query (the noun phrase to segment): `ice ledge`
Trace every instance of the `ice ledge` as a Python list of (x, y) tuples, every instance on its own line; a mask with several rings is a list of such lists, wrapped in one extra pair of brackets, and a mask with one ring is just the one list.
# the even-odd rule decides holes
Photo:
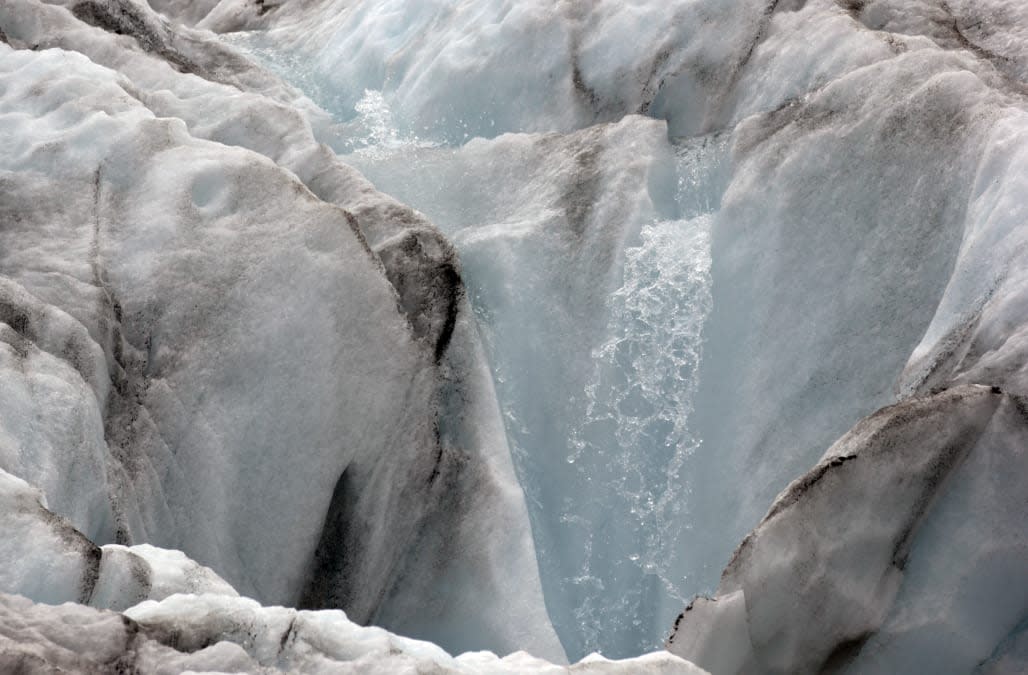
[(6, 515), (0, 522), (0, 540), (6, 541), (0, 566), (0, 672), (99, 672), (176, 673), (192, 670), (211, 672), (387, 673), (406, 672), (471, 673), (619, 673), (646, 672), (693, 675), (705, 672), (666, 651), (614, 662), (595, 654), (568, 668), (519, 651), (503, 658), (489, 652), (473, 652), (454, 657), (433, 643), (401, 637), (377, 627), (363, 627), (349, 620), (342, 610), (309, 611), (262, 606), (255, 600), (239, 596), (226, 581), (180, 552), (146, 545), (97, 547), (61, 517), (44, 508), (42, 493), (15, 476), (0, 471), (0, 507)]
[(571, 666), (561, 666), (518, 652), (502, 658), (488, 652), (473, 652), (454, 657), (432, 643), (402, 638), (382, 629), (355, 625), (339, 610), (301, 611), (279, 607), (263, 607), (251, 599), (212, 594), (174, 595), (162, 601), (145, 601), (119, 614), (71, 603), (56, 606), (39, 604), (20, 596), (0, 594), (0, 670), (7, 672), (37, 672), (46, 671), (95, 672), (178, 673), (187, 671), (269, 673), (384, 673), (413, 672), (454, 673), (568, 673), (585, 674), (646, 672), (691, 675), (707, 672), (665, 651), (613, 662), (595, 654)]

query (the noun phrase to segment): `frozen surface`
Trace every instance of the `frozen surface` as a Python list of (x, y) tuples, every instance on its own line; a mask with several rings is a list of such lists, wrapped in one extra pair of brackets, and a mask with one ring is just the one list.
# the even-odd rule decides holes
[(482, 650), (453, 657), (437, 645), (394, 635), (381, 628), (361, 627), (339, 610), (301, 611), (279, 607), (263, 607), (252, 599), (239, 597), (228, 583), (180, 553), (143, 544), (131, 547), (110, 544), (98, 548), (65, 520), (44, 508), (41, 492), (5, 472), (0, 472), (0, 536), (4, 542), (0, 568), (0, 669), (4, 672), (95, 672), (180, 673), (184, 671), (270, 673), (484, 672), (495, 673), (627, 673), (640, 672), (698, 674), (706, 672), (663, 650), (625, 661), (611, 661), (595, 655), (568, 668), (518, 651), (503, 658)]
[[(147, 592), (169, 594), (195, 576), (185, 557), (138, 547), (139, 541), (179, 549), (262, 603), (344, 608), (350, 618), (437, 642), (448, 650), (528, 651), (548, 658), (633, 655), (657, 645), (692, 594), (709, 592), (676, 625), (670, 647), (717, 672), (884, 672), (1017, 672), (1025, 657), (1024, 427), (1028, 353), (1026, 252), (1028, 8), (1015, 0), (699, 0), (557, 3), (542, 0), (356, 1), (8, 0), (0, 6), (0, 406), (0, 468), (44, 492), (46, 508), (12, 487), (10, 504), (38, 504), (8, 521), (14, 542), (36, 532), (53, 568), (54, 585), (38, 584), (16, 563), (9, 583), (37, 599), (83, 601), (81, 582), (103, 543), (105, 604), (122, 609), (139, 589), (127, 575), (137, 558), (159, 572)], [(270, 618), (278, 611), (222, 599), (215, 605)], [(265, 666), (249, 647), (213, 646)], [(190, 612), (168, 611), (169, 626)]]
[(2, 571), (0, 575), (0, 592), (20, 594), (38, 602), (53, 604), (76, 602), (102, 608), (124, 609), (146, 599), (159, 600), (176, 593), (212, 593), (235, 596), (235, 590), (211, 570), (190, 560), (181, 552), (161, 549), (145, 544), (129, 547), (113, 544), (98, 547), (68, 522), (45, 507), (42, 492), (3, 471), (0, 475), (0, 490), (5, 516), (1, 524), (4, 545)]
[(22, 597), (0, 594), (0, 668), (7, 672), (127, 672), (159, 675), (189, 672), (226, 673), (382, 674), (409, 673), (533, 673), (550, 674), (569, 673), (594, 675), (645, 672), (673, 675), (701, 675), (706, 672), (668, 653), (655, 653), (623, 661), (611, 661), (595, 655), (571, 666), (559, 666), (520, 652), (501, 658), (485, 651), (452, 657), (436, 645), (397, 636), (378, 628), (357, 626), (339, 610), (301, 611), (279, 607), (262, 607), (252, 600), (214, 595), (175, 595), (160, 602), (146, 601), (120, 614), (69, 603), (57, 606), (34, 604)]
[[(1017, 3), (861, 2), (504, 3), (495, 2), (422, 3), (412, 12), (388, 2), (339, 3), (328, 0), (237, 19), (256, 31), (236, 37), (332, 113), (336, 121), (315, 131), (383, 190), (429, 215), (459, 248), (532, 519), (550, 614), (569, 652), (628, 653), (654, 641), (690, 594), (712, 590), (731, 551), (779, 493), (858, 420), (891, 403), (959, 383), (1011, 386), (1023, 377), (1021, 240), (1023, 179), (1024, 8)], [(601, 187), (597, 207), (613, 201), (621, 207), (584, 221), (586, 255), (554, 237), (581, 211), (554, 210), (553, 191), (586, 188), (592, 174)], [(605, 136), (645, 127), (631, 113), (664, 119), (671, 142), (612, 154)], [(653, 176), (642, 193), (639, 183), (610, 180), (627, 174), (648, 156)], [(602, 169), (567, 165), (567, 146), (583, 160), (595, 153)], [(215, 11), (200, 23), (222, 30)]]
[(637, 116), (566, 135), (507, 134), (491, 140), (477, 139), (459, 148), (426, 145), (388, 126), (392, 111), (371, 91), (363, 98), (361, 125), (367, 132), (347, 158), (380, 188), (425, 212), (461, 250), (464, 277), (489, 356), (522, 483), (526, 486), (550, 614), (568, 649), (579, 655), (594, 650), (625, 656), (654, 646), (674, 611), (661, 618), (651, 611), (661, 597), (680, 605), (690, 595), (675, 566), (675, 543), (685, 535), (689, 462), (695, 441), (687, 429), (700, 357), (700, 333), (709, 305), (709, 217), (720, 196), (719, 163), (724, 160), (725, 140), (713, 135), (671, 147), (663, 124)]
[[(137, 2), (78, 2), (63, 6), (18, 0), (0, 5), (0, 126), (3, 193), (0, 236), (0, 454), (4, 470), (44, 490), (48, 506), (95, 545), (148, 543), (184, 552), (214, 570), (242, 593), (270, 603), (345, 608), (356, 621), (385, 624), (439, 640), (455, 651), (486, 648), (505, 653), (523, 648), (559, 662), (565, 657), (545, 614), (530, 527), (452, 247), (426, 219), (381, 194), (315, 140), (305, 110), (314, 108), (300, 94), (210, 35), (176, 27)], [(109, 604), (123, 606), (132, 579), (109, 577)], [(83, 599), (55, 585), (56, 601)], [(71, 579), (82, 560), (71, 559), (62, 578)], [(175, 586), (172, 574), (150, 590)], [(104, 557), (125, 558), (123, 549), (111, 548)]]
[(985, 661), (1019, 624), (1028, 601), (1024, 561), (1028, 543), (1024, 530), (1023, 472), (1012, 474), (998, 468), (1023, 462), (1024, 399), (987, 387), (967, 384), (929, 397), (909, 399), (866, 418), (829, 449), (817, 466), (781, 493), (760, 525), (743, 541), (726, 568), (715, 599), (698, 598), (678, 619), (668, 647), (715, 672), (896, 672), (922, 668), (941, 673), (966, 673)]

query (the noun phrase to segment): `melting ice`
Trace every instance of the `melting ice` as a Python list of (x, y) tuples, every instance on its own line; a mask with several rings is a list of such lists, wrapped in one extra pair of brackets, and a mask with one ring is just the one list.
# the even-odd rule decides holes
[[(7, 0), (0, 12), (0, 507), (0, 592), (0, 618), (0, 659), (79, 671), (118, 661), (146, 671), (377, 668), (554, 672), (565, 657), (650, 655), (621, 665), (591, 658), (574, 672), (697, 672), (662, 646), (716, 673), (871, 672), (1018, 672), (1026, 669), (1025, 420), (1028, 284), (1022, 261), (1026, 238), (1028, 12), (1022, 2), (677, 0), (662, 2), (312, 0), (303, 3), (155, 0)], [(64, 649), (87, 634), (92, 650)]]

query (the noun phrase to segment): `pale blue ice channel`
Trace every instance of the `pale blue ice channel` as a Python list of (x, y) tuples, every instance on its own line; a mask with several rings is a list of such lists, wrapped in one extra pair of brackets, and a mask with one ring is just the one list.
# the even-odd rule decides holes
[[(538, 178), (536, 136), (503, 137), (497, 149), (481, 138), (457, 147), (402, 131), (380, 91), (366, 90), (354, 107), (345, 106), (354, 93), (335, 94), (282, 53), (256, 49), (256, 53), (335, 117), (336, 124), (321, 137), (384, 192), (422, 212), (454, 242), (461, 254), (463, 276), (487, 351), (519, 478), (526, 494), (548, 611), (572, 661), (596, 650), (615, 659), (658, 648), (678, 611), (694, 594), (715, 588), (725, 552), (689, 556), (688, 537), (695, 526), (690, 499), (699, 440), (689, 431), (703, 349), (702, 328), (711, 307), (710, 231), (726, 182), (727, 139), (716, 135), (671, 141), (676, 181), (670, 194), (650, 194), (665, 216), (636, 224), (621, 257), (620, 284), (586, 320), (566, 314), (582, 290), (560, 285), (561, 252), (549, 246), (544, 231), (550, 214), (533, 212), (530, 184)], [(575, 353), (584, 351), (586, 370), (575, 377)], [(449, 138), (460, 137), (459, 120)]]

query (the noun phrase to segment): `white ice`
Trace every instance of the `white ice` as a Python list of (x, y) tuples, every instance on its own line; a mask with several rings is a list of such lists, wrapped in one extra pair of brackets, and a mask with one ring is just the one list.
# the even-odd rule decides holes
[[(352, 616), (447, 640), (450, 649), (530, 650), (559, 662), (565, 657), (546, 616), (529, 524), (493, 396), (451, 250), (426, 219), (379, 193), (313, 138), (301, 95), (210, 35), (179, 29), (138, 3), (64, 7), (20, 0), (0, 6), (6, 44), (0, 45), (0, 128), (4, 190), (0, 255), (3, 282), (0, 377), (0, 456), (5, 470), (45, 490), (48, 505), (96, 544), (144, 542), (180, 550), (208, 566), (248, 596), (288, 605), (345, 603)], [(439, 420), (442, 409), (468, 415), (475, 426)], [(102, 29), (120, 16), (136, 37)]]
[[(1024, 8), (1016, 3), (865, 2), (595, 3), (587, 6), (496, 2), (426, 3), (407, 13), (386, 2), (346, 4), (327, 1), (248, 20), (255, 32), (239, 37), (334, 114), (338, 124), (318, 132), (342, 153), (371, 144), (350, 157), (380, 188), (427, 213), (460, 247), (533, 518), (551, 615), (570, 650), (598, 642), (614, 651), (639, 638), (618, 642), (625, 613), (608, 609), (641, 596), (664, 622), (678, 612), (680, 595), (713, 590), (724, 561), (778, 493), (862, 417), (892, 402), (965, 382), (1023, 391), (1021, 235), (1023, 179)], [(564, 184), (562, 152), (541, 161), (528, 148), (580, 137), (639, 112), (661, 119), (705, 181), (702, 209), (674, 204), (673, 190), (650, 187), (657, 215), (635, 208), (613, 217), (634, 234), (624, 245), (604, 239), (614, 258), (584, 293), (575, 289), (577, 255), (558, 245), (523, 248), (553, 235), (532, 227), (553, 210), (548, 190)], [(648, 297), (628, 252), (669, 217), (709, 219), (710, 267), (708, 287), (685, 278), (672, 280), (669, 304), (701, 294), (687, 312), (703, 326), (703, 342), (690, 344), (699, 373), (657, 397), (678, 427), (675, 450), (664, 456), (636, 435), (645, 375), (626, 357), (607, 370), (604, 359), (618, 343), (652, 365), (673, 354), (674, 322), (617, 324), (634, 310), (618, 299)], [(632, 574), (611, 572), (635, 556), (658, 591), (647, 591)], [(585, 468), (581, 485), (553, 459), (566, 455)], [(612, 537), (588, 513), (590, 500), (599, 500)], [(574, 364), (586, 354), (597, 360), (593, 382)], [(670, 503), (683, 523), (667, 529), (661, 510)], [(649, 260), (643, 271), (672, 275), (668, 261)], [(634, 158), (603, 167), (610, 176), (632, 166)], [(551, 544), (549, 531), (583, 532)], [(696, 151), (711, 142), (727, 147), (727, 153)], [(588, 232), (617, 231), (608, 218)], [(621, 187), (622, 199), (631, 202), (637, 188)], [(582, 440), (590, 427), (604, 444)], [(661, 348), (645, 351), (651, 335)], [(630, 484), (644, 473), (641, 492)]]
[[(700, 0), (558, 3), (541, 0), (197, 2), (128, 0), (8, 0), (0, 13), (0, 181), (0, 468), (42, 490), (52, 511), (96, 544), (148, 542), (181, 550), (263, 603), (345, 606), (350, 617), (437, 641), (450, 651), (524, 649), (549, 658), (634, 654), (658, 643), (692, 593), (711, 593), (676, 623), (671, 648), (714, 670), (894, 672), (929, 662), (937, 672), (1014, 671), (1024, 662), (1024, 402), (1028, 392), (1025, 252), (1027, 9), (1017, 0)], [(53, 593), (71, 599), (82, 560), (55, 554)], [(14, 517), (12, 538), (36, 530)], [(169, 571), (164, 590), (183, 582)]]

